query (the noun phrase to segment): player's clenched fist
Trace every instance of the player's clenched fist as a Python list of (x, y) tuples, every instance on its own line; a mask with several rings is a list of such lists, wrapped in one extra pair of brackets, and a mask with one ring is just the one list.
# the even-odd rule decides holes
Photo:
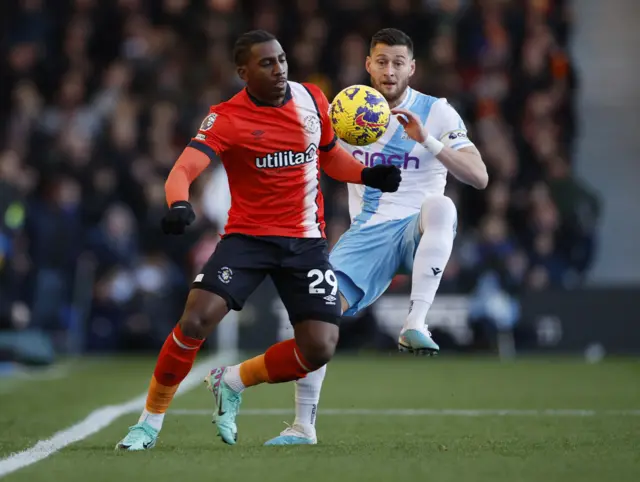
[(186, 227), (194, 222), (196, 217), (195, 213), (190, 203), (186, 201), (179, 201), (172, 204), (168, 213), (163, 218), (161, 222), (162, 229), (165, 234), (170, 234), (179, 235), (184, 233)]
[(384, 192), (396, 192), (398, 189), (402, 178), (400, 169), (396, 166), (392, 165), (385, 165), (381, 164), (365, 168), (362, 171), (361, 177), (363, 184), (380, 190)]

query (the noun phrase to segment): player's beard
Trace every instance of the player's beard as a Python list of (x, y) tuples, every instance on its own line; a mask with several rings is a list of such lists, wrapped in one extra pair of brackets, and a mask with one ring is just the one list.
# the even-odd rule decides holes
[(403, 79), (398, 79), (394, 85), (385, 85), (381, 82), (379, 83), (371, 76), (371, 85), (382, 94), (392, 108), (399, 105), (405, 93), (409, 83), (409, 78)]

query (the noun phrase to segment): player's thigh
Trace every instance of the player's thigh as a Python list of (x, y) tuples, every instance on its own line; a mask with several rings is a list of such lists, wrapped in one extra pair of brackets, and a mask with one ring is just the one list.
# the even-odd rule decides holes
[(289, 246), (284, 248), (282, 265), (270, 274), (288, 313), (292, 325), (307, 320), (315, 320), (333, 324), (337, 324), (341, 315), (340, 303), (337, 278), (329, 262), (327, 245), (325, 239), (300, 239), (291, 241)]
[(349, 316), (353, 315), (373, 303), (388, 287), (399, 266), (401, 259), (398, 248), (403, 240), (403, 222), (394, 221), (363, 228), (359, 227), (349, 229), (340, 239), (331, 252), (330, 261), (338, 279), (340, 291), (350, 306), (343, 314)]
[(235, 234), (223, 238), (192, 284), (192, 288), (214, 293), (226, 301), (229, 310), (241, 310), (248, 297), (252, 294), (264, 279), (270, 270), (278, 261), (278, 253), (267, 243), (263, 242), (260, 238)]
[(397, 274), (412, 274), (413, 263), (418, 246), (423, 235), (422, 233), (421, 218), (420, 213), (419, 213), (412, 216), (406, 226), (401, 242), (398, 247), (400, 259), (401, 259)]

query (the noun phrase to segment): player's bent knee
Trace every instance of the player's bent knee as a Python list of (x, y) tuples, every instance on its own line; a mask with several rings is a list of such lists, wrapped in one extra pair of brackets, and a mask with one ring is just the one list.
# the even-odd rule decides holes
[(206, 324), (202, 318), (195, 313), (191, 312), (185, 312), (181, 318), (179, 322), (181, 330), (187, 336), (192, 338), (201, 339), (206, 338), (207, 334), (206, 331)]
[(199, 339), (203, 339), (207, 337), (225, 316), (228, 311), (227, 302), (218, 295), (207, 291), (195, 289), (191, 291), (188, 298), (185, 309), (179, 323), (183, 333), (187, 336)]
[(296, 342), (304, 358), (317, 369), (328, 363), (334, 355), (337, 345), (339, 337), (339, 330), (337, 325), (326, 323), (326, 329), (320, 331), (316, 330), (312, 336), (296, 336)]
[(434, 195), (432, 196), (427, 196), (422, 203), (420, 213), (420, 222), (423, 233), (426, 226), (455, 225), (457, 218), (457, 210), (455, 204), (449, 197), (442, 195)]
[(318, 341), (306, 344), (304, 347), (299, 347), (305, 359), (317, 369), (327, 364), (333, 356), (335, 352), (337, 341), (334, 343), (329, 340)]

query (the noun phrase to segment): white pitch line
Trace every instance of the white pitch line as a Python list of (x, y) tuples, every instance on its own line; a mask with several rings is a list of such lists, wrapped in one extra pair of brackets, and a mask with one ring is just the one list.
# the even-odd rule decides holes
[[(90, 436), (106, 427), (118, 418), (129, 413), (143, 409), (146, 398), (146, 393), (121, 404), (106, 406), (100, 408), (92, 412), (83, 420), (72, 426), (58, 432), (48, 439), (39, 441), (33, 446), (23, 451), (11, 455), (0, 460), (0, 477), (4, 476), (40, 461), (59, 451), (67, 446)], [(176, 395), (183, 393), (194, 388), (201, 383), (204, 377), (212, 368), (221, 364), (233, 362), (236, 358), (235, 353), (225, 353), (206, 358), (201, 362), (194, 366), (190, 373), (182, 382)]]
[[(640, 416), (640, 410), (587, 410), (565, 409), (529, 410), (505, 409), (483, 410), (461, 409), (320, 409), (318, 413), (320, 417), (324, 415), (337, 416), (450, 416), (471, 417), (494, 416), (573, 417), (616, 416)], [(292, 415), (296, 412), (291, 409), (246, 409), (240, 411), (240, 416), (246, 415), (253, 416), (282, 415)], [(169, 412), (173, 415), (212, 415), (212, 409), (174, 409)]]

